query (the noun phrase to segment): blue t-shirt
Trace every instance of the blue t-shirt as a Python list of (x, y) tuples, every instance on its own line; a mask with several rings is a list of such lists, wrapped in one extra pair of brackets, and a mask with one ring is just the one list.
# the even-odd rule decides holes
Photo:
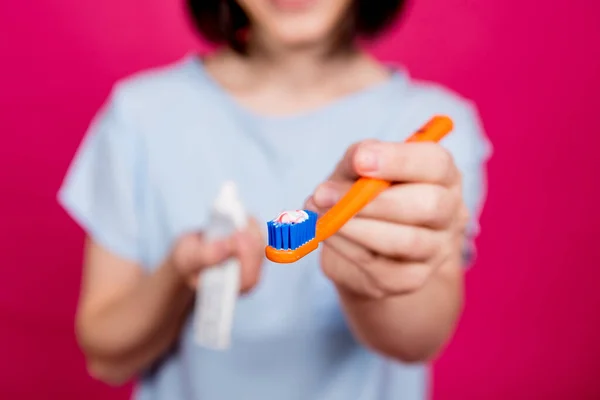
[[(436, 113), (452, 116), (456, 129), (441, 143), (452, 152), (463, 175), (465, 199), (473, 215), (470, 233), (474, 236), (478, 230), (477, 218), (485, 192), (485, 163), (490, 149), (472, 103), (439, 86), (412, 80), (403, 70), (396, 70), (388, 81), (343, 98), (317, 110), (286, 117), (261, 117), (240, 106), (207, 74), (200, 59), (190, 56), (172, 65), (140, 74), (118, 83), (81, 144), (59, 193), (60, 202), (93, 239), (118, 256), (138, 262), (147, 272), (156, 269), (180, 234), (204, 228), (219, 187), (224, 180), (235, 180), (248, 213), (265, 222), (282, 210), (297, 208), (331, 172), (350, 144), (369, 138), (401, 142)], [(343, 317), (334, 286), (321, 273), (316, 252), (294, 264), (282, 265), (265, 262), (260, 283), (252, 293), (239, 299), (233, 327), (232, 348), (222, 353), (197, 347), (192, 337), (190, 320), (184, 328), (178, 346), (142, 376), (134, 397), (139, 400), (420, 400), (427, 397), (427, 366), (405, 365), (373, 353), (357, 343)]]

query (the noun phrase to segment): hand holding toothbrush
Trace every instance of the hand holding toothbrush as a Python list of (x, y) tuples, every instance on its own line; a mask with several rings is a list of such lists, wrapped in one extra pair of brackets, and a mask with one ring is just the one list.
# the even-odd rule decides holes
[(393, 184), (368, 204), (333, 236), (324, 242), (321, 264), (325, 274), (342, 290), (370, 299), (378, 299), (416, 292), (423, 288), (442, 269), (447, 270), (460, 266), (465, 227), (468, 219), (468, 212), (461, 195), (461, 176), (450, 154), (437, 144), (432, 142), (410, 143), (396, 143), (369, 141), (351, 146), (327, 182), (323, 183), (307, 201), (306, 208), (322, 214), (337, 202), (359, 177), (371, 177), (399, 183)]

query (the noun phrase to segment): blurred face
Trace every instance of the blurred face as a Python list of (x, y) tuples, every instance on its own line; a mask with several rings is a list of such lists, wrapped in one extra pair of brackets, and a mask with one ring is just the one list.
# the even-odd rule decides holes
[(327, 43), (336, 28), (344, 17), (353, 0), (237, 0), (250, 19), (253, 27), (253, 34), (259, 35), (261, 39), (279, 47), (288, 48), (303, 47)]

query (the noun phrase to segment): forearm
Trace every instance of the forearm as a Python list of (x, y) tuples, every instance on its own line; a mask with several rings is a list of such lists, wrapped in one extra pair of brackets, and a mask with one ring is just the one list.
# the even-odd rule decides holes
[(342, 304), (353, 332), (364, 345), (387, 356), (407, 362), (420, 362), (428, 360), (438, 352), (452, 333), (462, 308), (463, 300), (463, 272), (460, 265), (445, 265), (435, 274), (423, 288), (415, 292), (379, 300), (371, 300), (355, 296), (341, 289), (339, 291)]
[(135, 287), (112, 303), (94, 312), (89, 312), (79, 317), (77, 323), (79, 341), (86, 355), (90, 372), (99, 379), (118, 384), (128, 379), (150, 364), (170, 347), (177, 336), (185, 319), (193, 298), (193, 293), (179, 277), (169, 264), (165, 263), (153, 273), (143, 277)]

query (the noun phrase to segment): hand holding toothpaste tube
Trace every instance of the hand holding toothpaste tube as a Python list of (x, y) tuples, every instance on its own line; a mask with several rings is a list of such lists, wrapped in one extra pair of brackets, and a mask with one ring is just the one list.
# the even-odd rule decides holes
[(232, 257), (236, 257), (241, 262), (241, 291), (246, 292), (252, 289), (258, 281), (260, 273), (260, 268), (264, 258), (264, 240), (259, 226), (256, 220), (250, 219), (247, 228), (243, 231), (235, 233), (229, 237), (210, 241), (201, 234), (193, 233), (185, 235), (178, 240), (171, 254), (172, 264), (189, 286), (195, 289), (198, 283), (198, 277), (201, 271), (219, 264)]

